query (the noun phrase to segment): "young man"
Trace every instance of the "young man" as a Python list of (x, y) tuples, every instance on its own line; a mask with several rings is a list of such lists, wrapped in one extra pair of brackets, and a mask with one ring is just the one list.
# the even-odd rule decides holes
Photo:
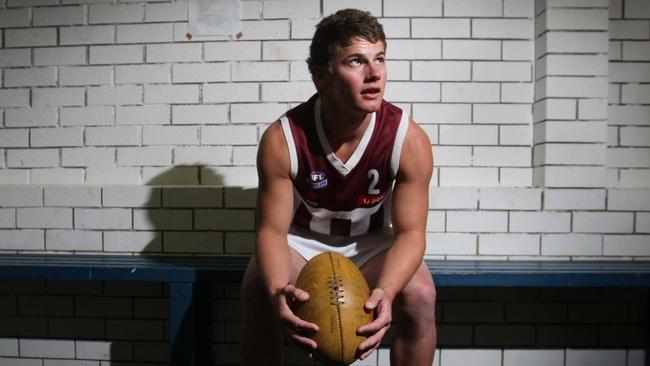
[(308, 300), (309, 294), (293, 286), (301, 269), (310, 258), (323, 251), (337, 251), (349, 257), (361, 268), (372, 290), (364, 307), (375, 312), (377, 318), (371, 323), (360, 327), (357, 332), (368, 337), (359, 347), (358, 356), (366, 359), (379, 345), (391, 324), (395, 320), (390, 364), (416, 366), (432, 365), (436, 339), (434, 304), (435, 290), (431, 276), (423, 262), (429, 183), (433, 167), (431, 144), (422, 129), (401, 110), (383, 100), (386, 81), (386, 42), (382, 27), (369, 13), (347, 8), (325, 18), (318, 25), (310, 49), (309, 68), (318, 93), (271, 124), (262, 137), (258, 155), (259, 189), (257, 207), (257, 232), (255, 253), (247, 269), (242, 286), (243, 319), (242, 354), (244, 365), (281, 365), (283, 335), (310, 353), (319, 347), (309, 336), (318, 330), (318, 326), (299, 319), (291, 310), (292, 302)]

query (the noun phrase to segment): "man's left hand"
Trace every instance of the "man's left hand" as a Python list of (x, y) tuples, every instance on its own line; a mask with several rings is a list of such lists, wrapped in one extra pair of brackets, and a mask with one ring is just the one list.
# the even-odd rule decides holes
[(377, 288), (372, 291), (370, 296), (364, 305), (366, 310), (375, 312), (376, 316), (375, 320), (368, 324), (359, 327), (357, 331), (358, 334), (367, 336), (368, 338), (360, 344), (357, 350), (357, 354), (361, 360), (365, 359), (375, 350), (379, 347), (382, 340), (390, 326), (392, 321), (392, 300), (386, 294), (383, 289)]

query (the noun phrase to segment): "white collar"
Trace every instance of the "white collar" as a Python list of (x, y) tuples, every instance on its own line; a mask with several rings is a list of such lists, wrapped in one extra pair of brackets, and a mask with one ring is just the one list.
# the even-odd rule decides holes
[(315, 103), (314, 114), (317, 134), (321, 145), (331, 165), (342, 175), (346, 175), (354, 169), (363, 155), (370, 141), (375, 125), (376, 113), (373, 112), (368, 126), (365, 131), (358, 145), (353, 153), (348, 160), (344, 163), (335, 155), (328, 140), (323, 127), (321, 116), (321, 98), (318, 98)]

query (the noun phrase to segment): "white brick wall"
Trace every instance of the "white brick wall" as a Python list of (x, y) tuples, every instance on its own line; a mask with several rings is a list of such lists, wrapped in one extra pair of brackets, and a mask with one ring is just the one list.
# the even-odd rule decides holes
[(112, 45), (108, 46), (93, 46), (89, 47), (89, 64), (119, 64), (142, 63), (144, 58), (143, 54), (145, 49), (140, 45), (117, 45), (115, 46)]
[(545, 233), (561, 233), (570, 231), (571, 219), (571, 214), (564, 212), (512, 212), (510, 215), (510, 221), (509, 228), (511, 232), (522, 232)]
[(92, 127), (86, 128), (86, 132), (85, 136), (87, 145), (94, 146), (121, 146), (138, 145), (140, 140), (138, 137), (138, 132), (140, 128), (133, 126), (120, 126), (116, 127)]
[[(647, 98), (643, 95), (645, 91), (643, 85), (636, 85), (635, 77), (645, 79), (644, 71), (647, 67), (649, 58), (644, 56), (647, 52), (647, 43), (650, 38), (645, 30), (648, 26), (647, 20), (640, 20), (647, 11), (647, 7), (638, 2), (630, 2), (630, 9), (625, 9), (625, 19), (623, 11), (610, 14), (610, 26), (613, 42), (617, 46), (621, 46), (622, 51), (617, 59), (610, 57), (611, 89), (609, 101), (609, 119), (608, 123), (613, 134), (617, 137), (608, 148), (608, 167), (611, 173), (610, 185), (618, 185), (628, 187), (638, 187), (643, 185), (633, 183), (633, 179), (644, 179), (647, 172), (643, 162), (646, 159), (643, 154), (619, 147), (634, 146), (642, 149), (649, 145), (643, 139), (645, 130), (631, 127), (638, 124), (647, 125), (647, 120), (646, 106), (639, 105), (629, 106), (623, 104), (636, 103), (647, 104)], [(624, 169), (630, 166), (639, 170)], [(630, 64), (626, 61), (637, 61)], [(639, 136), (632, 136), (635, 132)]]
[(605, 212), (575, 212), (573, 218), (573, 228), (574, 232), (587, 233), (619, 233), (632, 232), (633, 230), (634, 218), (632, 213), (625, 212), (619, 213)]
[(147, 83), (164, 82), (169, 82), (170, 80), (169, 66), (165, 65), (127, 65), (123, 66), (115, 66), (115, 84), (122, 84)]
[(203, 87), (203, 103), (229, 103), (242, 102), (255, 102), (259, 101), (259, 94), (260, 96), (259, 85), (256, 83), (239, 83), (235, 84), (208, 84)]
[(48, 46), (52, 46), (56, 45), (56, 28), (29, 28), (25, 29), (9, 29), (5, 30), (5, 47), (27, 47)]
[(72, 27), (61, 28), (60, 37), (61, 38), (60, 43), (64, 45), (101, 44), (109, 44), (114, 42), (115, 32), (115, 27), (111, 25), (109, 26), (97, 25), (99, 26), (83, 26), (71, 28)]
[[(0, 65), (4, 67), (11, 66), (29, 66), (29, 49), (0, 49)], [(43, 49), (47, 51), (47, 48)], [(38, 65), (40, 63), (35, 63)]]
[(447, 231), (452, 232), (507, 232), (508, 216), (507, 212), (447, 212)]
[[(315, 92), (305, 62), (313, 29), (321, 16), (351, 5), (343, 0), (242, 1), (242, 38), (198, 37), (188, 40), (187, 1), (0, 0), (0, 251), (56, 251), (94, 253), (251, 253), (254, 235), (255, 190), (238, 188), (257, 186), (255, 162), (259, 138), (268, 124)], [(440, 258), (647, 259), (650, 228), (650, 86), (650, 9), (644, 0), (552, 1), (516, 0), (362, 0), (353, 5), (379, 16), (388, 37), (389, 81), (386, 99), (397, 103), (420, 122), (433, 143), (436, 165), (430, 193), (426, 256)], [(0, 361), (56, 365), (110, 362), (111, 346), (103, 341), (65, 341), (61, 344), (35, 338), (0, 340)], [(487, 365), (545, 364), (578, 365), (592, 357), (579, 350), (479, 350), (442, 349), (433, 365), (471, 364), (475, 358)], [(124, 362), (158, 361), (157, 342), (144, 344), (118, 341)], [(614, 364), (638, 365), (638, 353), (602, 352), (598, 361)], [(237, 326), (235, 320), (219, 331), (232, 344), (218, 343), (217, 348), (236, 360), (236, 339), (228, 332)], [(127, 339), (114, 319), (108, 319), (104, 333)], [(480, 342), (487, 328), (482, 325), (469, 332)], [(383, 348), (368, 366), (387, 360), (387, 351)], [(138, 324), (135, 337), (142, 337), (149, 325)], [(53, 321), (52, 332), (73, 328)], [(504, 332), (501, 324), (488, 329), (496, 336)]]
[(0, 21), (4, 26), (5, 28), (22, 27), (30, 25), (30, 20), (29, 18), (30, 14), (28, 8), (21, 9), (6, 9), (0, 10)]
[[(416, 18), (411, 20), (412, 32), (412, 36), (415, 38), (427, 38), (431, 37), (436, 38), (470, 38), (470, 19), (454, 18), (447, 19), (441, 18), (430, 19), (422, 18), (423, 19)], [(406, 7), (400, 6), (403, 10), (401, 11), (408, 11)]]
[(68, 341), (48, 340), (39, 340), (37, 339), (33, 340), (25, 339), (20, 341), (20, 345), (21, 355), (25, 357), (38, 357), (57, 358), (61, 359), (68, 358), (74, 358), (74, 343)]
[(166, 105), (147, 105), (143, 106), (118, 106), (116, 109), (116, 124), (121, 125), (133, 125), (166, 124), (170, 124), (170, 112), (169, 114), (170, 107)]
[(144, 7), (140, 4), (97, 4), (88, 6), (88, 22), (92, 24), (113, 23), (126, 23), (142, 21), (144, 13)]
[(479, 255), (529, 255), (533, 256), (540, 254), (540, 240), (539, 235), (523, 234), (485, 234), (483, 235), (479, 235)]
[(491, 40), (442, 40), (442, 57), (445, 59), (458, 59), (481, 60), (498, 60), (500, 57), (500, 42)]
[[(177, 105), (172, 107), (172, 119), (175, 124), (223, 124), (227, 123), (228, 117), (228, 107), (223, 105)], [(234, 104), (232, 108), (236, 108)], [(161, 111), (163, 116), (165, 113)]]
[(551, 234), (547, 235), (543, 235), (541, 239), (541, 254), (551, 256), (598, 256), (603, 254), (603, 238), (599, 235), (577, 234)]
[(233, 153), (238, 149), (252, 149), (249, 147), (218, 147), (190, 147), (174, 148), (174, 164), (199, 166), (200, 165), (230, 165), (233, 161)]

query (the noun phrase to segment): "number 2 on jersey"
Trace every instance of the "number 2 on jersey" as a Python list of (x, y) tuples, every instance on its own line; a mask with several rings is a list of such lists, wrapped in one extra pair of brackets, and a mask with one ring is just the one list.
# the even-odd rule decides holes
[(380, 194), (381, 190), (377, 188), (377, 186), (379, 179), (379, 174), (378, 170), (374, 169), (370, 169), (368, 172), (368, 178), (372, 180), (371, 181), (368, 190), (368, 194), (371, 195), (376, 195)]

